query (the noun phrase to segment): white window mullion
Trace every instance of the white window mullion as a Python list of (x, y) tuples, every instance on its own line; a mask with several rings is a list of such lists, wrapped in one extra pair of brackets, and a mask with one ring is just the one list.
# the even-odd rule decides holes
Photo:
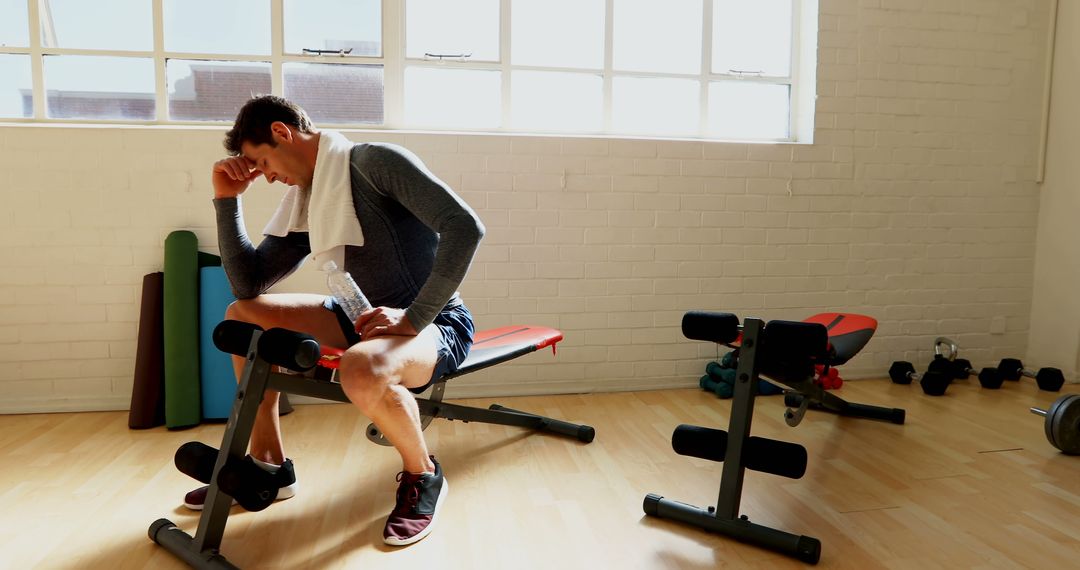
[(283, 19), (283, 0), (271, 0), (270, 22), (271, 26), (271, 94), (283, 96), (283, 71), (282, 66), (283, 62), (284, 46), (283, 36), (284, 32)]
[(511, 0), (500, 0), (500, 42), (501, 98), (502, 119), (499, 130), (507, 130), (511, 129), (512, 110), (511, 87)]
[(789, 99), (789, 130), (788, 141), (797, 141), (800, 87), (799, 81), (800, 59), (801, 34), (802, 0), (792, 0), (791, 43), (791, 56), (788, 81), (790, 86)]
[(168, 101), (167, 61), (164, 55), (164, 46), (163, 29), (164, 25), (163, 8), (163, 0), (153, 0), (152, 14), (153, 22), (153, 41), (155, 76), (155, 111), (156, 123), (165, 123), (169, 122)]
[(612, 112), (613, 98), (612, 93), (613, 77), (613, 34), (614, 0), (606, 0), (605, 12), (604, 51), (603, 92), (603, 107), (604, 111), (603, 132), (608, 133), (612, 132)]
[(39, 0), (27, 0), (28, 6), (28, 16), (30, 28), (30, 50), (32, 81), (32, 102), (34, 119), (46, 119), (45, 89), (43, 75), (43, 56), (41, 32), (39, 4)]
[(703, 0), (701, 72), (699, 82), (699, 137), (706, 138), (708, 134), (708, 106), (709, 78), (711, 74), (711, 70), (713, 6), (713, 0)]
[(384, 83), (384, 127), (394, 129), (403, 128), (404, 74), (404, 48), (405, 42), (404, 1), (394, 0), (382, 0), (383, 38), (382, 52), (384, 63), (383, 71)]

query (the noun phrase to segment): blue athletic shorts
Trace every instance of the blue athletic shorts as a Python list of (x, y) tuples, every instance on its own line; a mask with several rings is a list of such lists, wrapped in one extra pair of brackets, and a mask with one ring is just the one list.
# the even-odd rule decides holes
[[(437, 339), (438, 347), (436, 364), (430, 381), (422, 387), (409, 389), (415, 393), (423, 393), (431, 383), (445, 375), (456, 372), (467, 356), (472, 345), (475, 330), (472, 315), (463, 302), (455, 305), (447, 305), (435, 318), (432, 323), (438, 331)], [(349, 346), (358, 343), (361, 339), (343, 308), (329, 295), (324, 302), (324, 307), (335, 314)]]

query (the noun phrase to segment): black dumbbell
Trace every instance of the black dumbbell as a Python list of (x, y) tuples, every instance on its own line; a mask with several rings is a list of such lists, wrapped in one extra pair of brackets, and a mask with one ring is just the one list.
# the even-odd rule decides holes
[(1024, 368), (1021, 360), (1012, 358), (1003, 358), (998, 365), (998, 370), (1004, 379), (1016, 381), (1022, 376), (1024, 376), (1035, 379), (1040, 389), (1042, 390), (1055, 392), (1060, 390), (1064, 383), (1064, 376), (1061, 370), (1057, 368), (1048, 367), (1039, 369), (1037, 372)]
[[(1003, 378), (997, 368), (986, 367), (977, 372), (980, 385), (985, 388), (992, 389), (999, 389), (1003, 382)], [(967, 379), (976, 372), (969, 360), (965, 359), (957, 359), (951, 363), (951, 374), (954, 379)]]
[[(943, 395), (952, 379), (947, 369), (950, 365), (946, 359), (935, 359), (925, 373), (921, 374), (916, 373), (914, 366), (909, 362), (903, 361), (896, 361), (890, 366), (889, 374), (892, 381), (898, 384), (909, 384), (913, 381), (918, 381), (923, 390), (927, 395), (938, 396)], [(942, 364), (934, 364), (939, 361)]]
[(951, 362), (951, 370), (953, 379), (967, 379), (972, 375), (977, 373), (977, 371), (973, 369), (970, 361), (966, 359), (957, 359)]
[(1069, 394), (1059, 398), (1050, 406), (1049, 411), (1033, 407), (1029, 408), (1031, 412), (1045, 417), (1045, 424), (1044, 428), (1047, 439), (1052, 445), (1068, 455), (1080, 455), (1080, 394)]
[(1004, 379), (997, 368), (989, 367), (984, 367), (979, 373), (978, 378), (982, 387), (989, 389), (1000, 389)]

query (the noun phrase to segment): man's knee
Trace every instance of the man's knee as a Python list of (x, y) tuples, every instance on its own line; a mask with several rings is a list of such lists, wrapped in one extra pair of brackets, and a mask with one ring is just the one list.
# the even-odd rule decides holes
[(379, 352), (359, 350), (355, 347), (344, 354), (340, 362), (338, 375), (343, 389), (350, 399), (364, 410), (383, 397), (392, 380), (387, 357)]
[(252, 299), (243, 299), (234, 301), (226, 308), (225, 319), (256, 323), (258, 320), (257, 316), (260, 314), (258, 298)]

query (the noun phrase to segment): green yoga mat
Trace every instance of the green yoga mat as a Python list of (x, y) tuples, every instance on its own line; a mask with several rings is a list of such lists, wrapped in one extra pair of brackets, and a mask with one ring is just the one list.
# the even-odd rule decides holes
[(165, 423), (168, 429), (189, 427), (199, 424), (201, 419), (201, 409), (199, 363), (199, 332), (198, 328), (199, 294), (198, 286), (199, 268), (198, 238), (191, 231), (174, 231), (165, 239), (164, 312)]

